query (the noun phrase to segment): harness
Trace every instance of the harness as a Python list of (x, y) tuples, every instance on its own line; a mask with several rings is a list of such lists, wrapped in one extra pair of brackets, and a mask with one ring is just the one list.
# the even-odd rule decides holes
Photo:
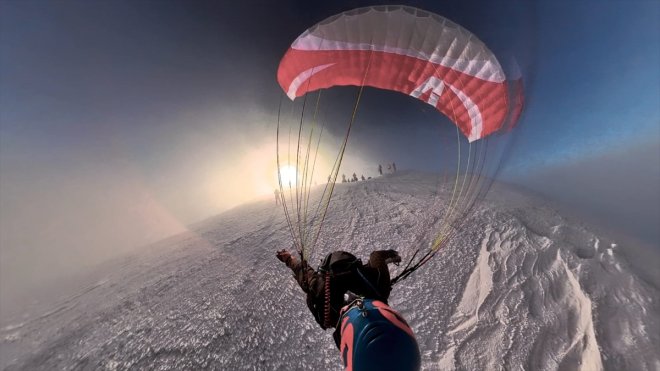
[[(332, 287), (331, 283), (333, 278), (351, 274), (352, 270), (337, 273), (330, 269), (325, 269), (326, 263), (324, 260), (324, 264), (318, 268), (319, 272), (323, 275), (324, 283), (323, 313), (323, 328), (332, 328), (336, 326), (331, 321), (331, 301)], [(359, 272), (359, 268), (355, 269)], [(364, 276), (360, 274), (360, 276), (364, 278)], [(351, 263), (351, 267), (354, 263)]]
[(330, 274), (325, 273), (325, 277), (324, 294), (325, 295), (324, 300), (324, 317), (323, 326), (327, 328), (331, 327), (330, 320), (330, 295), (331, 291), (330, 284), (331, 280)]
[(359, 297), (359, 296), (353, 300), (347, 305), (342, 308), (340, 313), (340, 317), (338, 322), (335, 328), (339, 330), (340, 330), (340, 325), (342, 321), (341, 321), (351, 309), (357, 307), (360, 312), (361, 312), (362, 316), (366, 317), (367, 316), (367, 312), (365, 311), (364, 302), (365, 297)]
[[(347, 254), (332, 262), (333, 254), (328, 254), (318, 269), (319, 273), (323, 274), (324, 284), (323, 313), (322, 322), (324, 328), (331, 328), (336, 327), (336, 323), (331, 323), (331, 313), (332, 279), (343, 276), (355, 273), (354, 277), (358, 278), (372, 291), (374, 298), (382, 300), (382, 296), (375, 286), (369, 280), (359, 268), (362, 264), (360, 260), (351, 254)], [(342, 313), (338, 313), (340, 318)]]

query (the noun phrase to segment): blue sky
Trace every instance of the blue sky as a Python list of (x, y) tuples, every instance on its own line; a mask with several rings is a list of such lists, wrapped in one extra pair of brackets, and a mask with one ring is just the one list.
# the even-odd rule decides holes
[(532, 85), (528, 91), (529, 103), (514, 152), (525, 158), (513, 161), (508, 165), (511, 172), (518, 165), (527, 170), (548, 165), (559, 165), (588, 156), (595, 156), (660, 140), (660, 67), (660, 35), (658, 21), (658, 2), (626, 2), (546, 2), (538, 4), (538, 43), (536, 47), (535, 68), (531, 71)]
[(655, 246), (660, 246), (660, 233), (657, 227), (660, 222), (660, 67), (660, 10), (657, 2), (591, 2), (579, 1), (568, 4), (564, 2), (544, 2), (538, 4), (538, 42), (536, 46), (535, 66), (531, 74), (531, 85), (528, 90), (529, 102), (510, 157), (501, 176), (505, 180), (524, 185), (570, 207), (581, 217), (594, 220), (620, 233), (632, 235)]
[[(33, 270), (66, 269), (74, 265), (86, 265), (182, 230), (189, 224), (261, 195), (272, 196), (270, 163), (262, 166), (257, 162), (274, 157), (275, 119), (281, 92), (274, 78), (279, 60), (292, 41), (308, 27), (336, 13), (377, 2), (351, 0), (330, 2), (290, 1), (151, 2), (25, 1), (0, 1), (0, 234), (4, 264), (20, 267), (30, 263)], [(501, 180), (524, 185), (556, 201), (579, 206), (584, 215), (597, 215), (603, 222), (624, 227), (624, 231), (657, 245), (660, 211), (660, 4), (656, 1), (410, 1), (412, 5), (444, 15), (475, 33), (500, 57), (514, 56), (522, 68), (528, 104), (501, 174)], [(441, 152), (437, 140), (436, 112), (390, 94), (370, 90), (365, 96), (354, 138), (355, 166), (375, 173), (376, 163), (396, 160), (400, 168), (424, 168)]]

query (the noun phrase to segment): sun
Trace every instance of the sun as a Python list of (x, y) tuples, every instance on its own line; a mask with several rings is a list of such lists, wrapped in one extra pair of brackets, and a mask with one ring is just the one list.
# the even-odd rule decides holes
[(286, 165), (279, 168), (279, 174), (282, 187), (296, 187), (297, 172), (295, 166)]

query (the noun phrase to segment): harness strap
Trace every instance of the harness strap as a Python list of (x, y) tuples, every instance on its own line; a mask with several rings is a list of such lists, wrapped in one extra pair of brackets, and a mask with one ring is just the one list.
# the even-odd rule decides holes
[(325, 272), (325, 282), (324, 289), (325, 293), (324, 302), (324, 327), (328, 328), (333, 327), (330, 323), (330, 298), (331, 294), (330, 281), (330, 276), (329, 272)]
[(357, 266), (356, 271), (360, 277), (369, 287), (373, 292), (377, 298), (378, 300), (382, 299), (382, 295), (378, 290), (378, 289), (374, 287), (372, 283), (364, 276), (359, 267), (358, 268)]
[(355, 307), (362, 308), (364, 303), (364, 297), (358, 296), (352, 301), (348, 304), (344, 306), (341, 310), (339, 315), (340, 317), (335, 327), (339, 332), (340, 330), (341, 322), (348, 312)]

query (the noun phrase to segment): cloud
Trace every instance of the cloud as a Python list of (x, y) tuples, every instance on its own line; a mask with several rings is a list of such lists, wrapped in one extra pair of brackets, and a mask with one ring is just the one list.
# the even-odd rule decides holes
[(581, 216), (600, 221), (613, 228), (644, 240), (660, 247), (660, 191), (660, 141), (638, 143), (623, 150), (620, 149), (571, 161), (566, 164), (540, 168), (525, 175), (516, 177), (515, 181), (549, 196), (577, 212)]

